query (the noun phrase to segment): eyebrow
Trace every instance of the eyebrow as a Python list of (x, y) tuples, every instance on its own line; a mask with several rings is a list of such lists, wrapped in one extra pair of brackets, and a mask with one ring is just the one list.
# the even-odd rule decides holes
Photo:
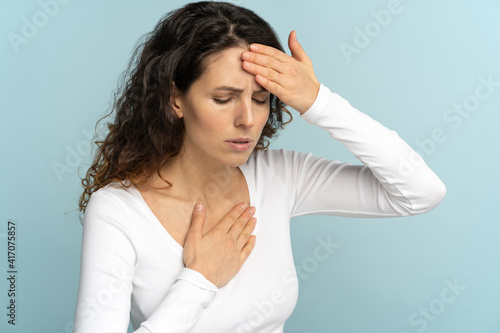
[[(243, 92), (243, 89), (239, 89), (234, 87), (228, 86), (221, 86), (214, 89), (217, 90), (222, 90), (234, 92), (240, 93)], [(256, 93), (262, 93), (267, 92), (267, 90), (263, 88), (261, 89), (253, 92)]]

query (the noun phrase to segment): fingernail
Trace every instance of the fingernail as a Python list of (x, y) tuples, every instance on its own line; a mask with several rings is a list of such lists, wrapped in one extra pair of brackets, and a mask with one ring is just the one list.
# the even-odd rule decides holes
[(244, 53), (243, 51), (242, 57), (245, 59), (249, 59), (250, 58), (250, 54), (249, 53), (245, 51)]
[(247, 203), (244, 203), (240, 206), (244, 209), (246, 209), (248, 207)]
[(197, 202), (195, 206), (195, 211), (198, 211), (199, 212), (203, 210), (203, 204), (201, 202)]
[(252, 44), (251, 43), (250, 48), (252, 51), (257, 51), (258, 50), (258, 46), (254, 44)]
[(249, 209), (249, 213), (252, 214), (256, 213), (255, 212), (255, 207), (253, 207)]
[(257, 220), (257, 219), (253, 217), (251, 220), (253, 224), (256, 224)]

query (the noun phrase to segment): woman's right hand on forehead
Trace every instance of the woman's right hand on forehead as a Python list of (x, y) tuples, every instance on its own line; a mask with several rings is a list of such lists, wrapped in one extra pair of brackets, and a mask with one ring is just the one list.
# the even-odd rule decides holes
[(183, 260), (186, 267), (195, 270), (202, 274), (211, 282), (219, 288), (225, 285), (235, 276), (254, 248), (256, 236), (251, 234), (255, 227), (256, 220), (253, 216), (255, 212), (255, 208), (243, 203), (237, 205), (227, 214), (209, 231), (203, 236), (202, 229), (206, 216), (204, 207), (200, 204), (196, 205), (192, 215), (191, 225), (185, 240), (183, 255)]
[(314, 73), (312, 62), (296, 38), (296, 33), (294, 29), (289, 36), (288, 43), (292, 56), (272, 47), (260, 44), (254, 43), (250, 45), (250, 50), (242, 52), (243, 68), (248, 72), (254, 75), (257, 82), (264, 88), (271, 93), (277, 96), (282, 102), (296, 110), (301, 114), (307, 111), (313, 104), (319, 92), (320, 84)]

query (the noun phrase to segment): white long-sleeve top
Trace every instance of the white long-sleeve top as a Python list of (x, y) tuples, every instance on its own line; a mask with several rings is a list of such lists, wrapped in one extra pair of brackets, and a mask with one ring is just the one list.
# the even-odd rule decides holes
[(114, 182), (92, 194), (86, 210), (83, 229), (80, 280), (74, 326), (77, 333), (97, 333), (126, 332), (130, 320), (136, 333), (185, 332), (263, 332), (282, 332), (286, 320), (291, 314), (296, 304), (298, 293), (298, 281), (292, 255), (290, 236), (290, 218), (307, 214), (321, 214), (351, 217), (394, 217), (425, 213), (439, 204), (447, 191), (445, 186), (418, 154), (394, 132), (352, 106), (344, 99), (322, 84), (315, 102), (301, 117), (309, 123), (321, 127), (353, 153), (364, 165), (356, 165), (317, 157), (313, 155), (281, 149), (277, 150), (254, 151), (245, 164), (240, 167), (247, 183), (251, 205), (256, 207), (257, 224), (253, 233), (257, 236), (255, 248), (234, 278), (225, 286), (218, 288), (201, 274), (184, 266), (182, 258), (183, 249), (159, 222), (134, 186), (125, 188)]

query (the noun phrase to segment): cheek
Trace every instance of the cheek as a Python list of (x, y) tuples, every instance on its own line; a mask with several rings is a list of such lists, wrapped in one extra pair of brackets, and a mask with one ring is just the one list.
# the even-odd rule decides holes
[(263, 128), (267, 122), (268, 119), (270, 114), (270, 113), (269, 109), (267, 112), (263, 112), (262, 115), (259, 116), (258, 123), (261, 128)]
[(209, 115), (214, 113), (202, 105), (200, 107), (199, 105), (195, 108), (191, 107), (188, 112), (185, 112), (184, 120), (186, 129), (186, 131), (190, 131), (194, 135), (198, 135), (210, 130), (210, 129), (214, 127), (214, 119)]
[(191, 137), (196, 137), (196, 140), (202, 143), (207, 143), (216, 138), (221, 132), (222, 119), (218, 119), (217, 117), (213, 116), (210, 117), (207, 113), (206, 115), (198, 115), (190, 119), (190, 125), (188, 129), (186, 126), (186, 131), (189, 131)]

